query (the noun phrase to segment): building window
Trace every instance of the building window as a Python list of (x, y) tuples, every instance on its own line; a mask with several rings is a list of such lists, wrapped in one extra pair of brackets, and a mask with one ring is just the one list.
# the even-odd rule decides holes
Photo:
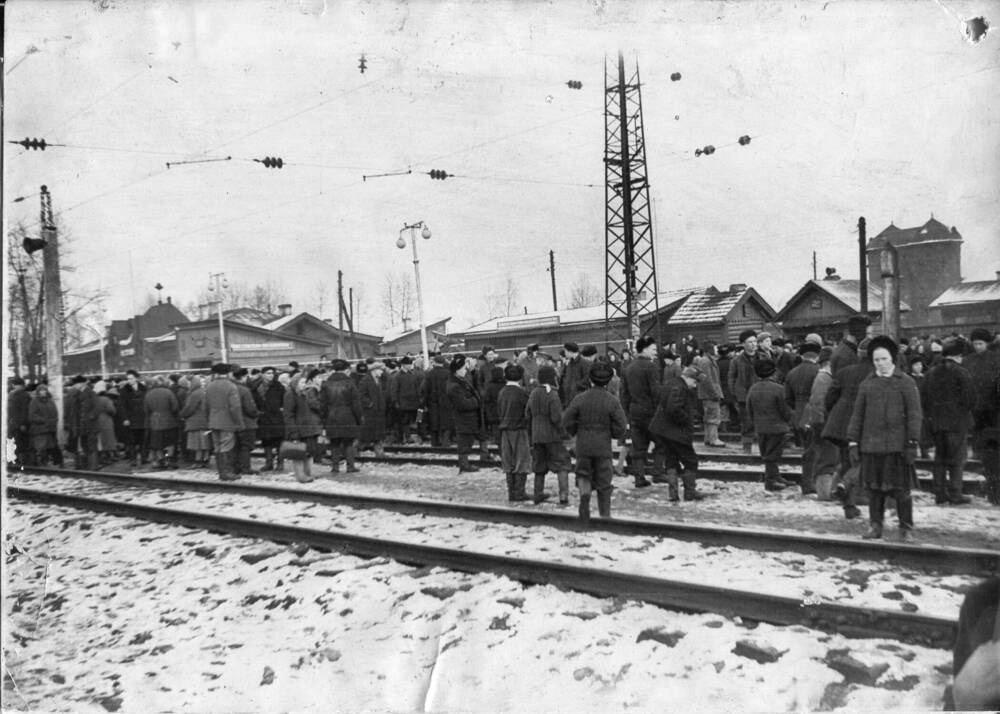
[(822, 309), (822, 300), (818, 298), (814, 299), (810, 303), (810, 309), (814, 310), (818, 310)]
[(741, 313), (743, 318), (747, 318), (751, 315), (748, 314), (748, 307), (746, 303), (744, 303), (741, 307)]

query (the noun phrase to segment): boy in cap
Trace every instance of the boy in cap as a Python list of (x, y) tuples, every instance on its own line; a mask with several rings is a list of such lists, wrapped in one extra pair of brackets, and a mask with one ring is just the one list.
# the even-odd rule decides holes
[(820, 346), (810, 342), (806, 342), (799, 346), (799, 354), (803, 361), (788, 372), (784, 384), (786, 402), (793, 412), (792, 427), (798, 443), (803, 447), (802, 462), (802, 479), (800, 484), (803, 495), (815, 493), (813, 466), (815, 455), (815, 433), (808, 429), (809, 421), (803, 416), (811, 395), (813, 384), (819, 371), (819, 361)]
[(784, 389), (775, 379), (776, 369), (774, 362), (768, 359), (762, 359), (755, 364), (755, 373), (759, 381), (752, 386), (747, 394), (746, 409), (758, 439), (759, 450), (765, 466), (765, 491), (779, 491), (791, 484), (780, 477), (778, 466), (782, 453), (792, 414), (785, 400)]
[(740, 421), (741, 439), (744, 453), (751, 453), (753, 440), (753, 422), (747, 412), (747, 396), (750, 389), (757, 381), (754, 365), (758, 361), (757, 334), (754, 330), (747, 329), (740, 333), (739, 340), (742, 346), (742, 351), (733, 356), (730, 362), (727, 378), (729, 390), (737, 406)]
[(502, 467), (506, 477), (508, 497), (509, 502), (524, 501), (528, 499), (525, 491), (527, 474), (531, 466), (530, 460), (531, 456), (530, 441), (526, 416), (526, 408), (529, 396), (520, 383), (523, 377), (523, 370), (519, 365), (509, 364), (504, 369), (505, 385), (497, 396), (498, 426)]
[(614, 374), (611, 366), (605, 362), (595, 362), (590, 369), (591, 388), (575, 397), (563, 414), (562, 426), (571, 435), (576, 436), (576, 464), (577, 486), (580, 492), (579, 516), (583, 524), (588, 524), (590, 517), (590, 496), (592, 489), (597, 491), (599, 515), (604, 518), (610, 518), (611, 512), (612, 470), (612, 440), (623, 437), (627, 428), (626, 416), (621, 404), (605, 389)]
[(560, 505), (568, 505), (568, 476), (570, 461), (563, 439), (562, 419), (563, 410), (556, 386), (556, 371), (551, 365), (539, 368), (538, 377), (539, 384), (532, 390), (525, 408), (525, 413), (531, 438), (534, 479), (534, 503), (539, 504), (550, 496), (544, 492), (544, 484), (546, 473), (551, 470), (557, 474)]
[[(684, 486), (684, 501), (702, 500), (703, 496), (696, 489), (696, 478), (699, 462), (693, 446), (694, 424), (695, 417), (699, 410), (699, 402), (696, 391), (701, 373), (692, 365), (683, 368), (680, 376), (671, 378), (663, 386), (661, 399), (649, 426), (650, 431), (666, 455), (666, 476), (664, 480), (669, 484), (669, 497), (671, 502), (679, 502), (678, 483), (678, 474), (681, 470)], [(657, 477), (653, 482), (662, 482)]]

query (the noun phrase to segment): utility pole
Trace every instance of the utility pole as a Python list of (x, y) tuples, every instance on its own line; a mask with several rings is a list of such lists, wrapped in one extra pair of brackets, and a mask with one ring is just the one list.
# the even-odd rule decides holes
[(867, 266), (866, 243), (866, 221), (864, 217), (860, 217), (858, 221), (859, 263), (860, 276), (859, 287), (860, 313), (864, 315), (868, 315), (868, 285)]
[(344, 309), (343, 311), (344, 301), (343, 294), (342, 271), (338, 269), (338, 280), (337, 284), (338, 302), (338, 328), (343, 332), (344, 324)]
[(882, 332), (898, 342), (900, 334), (900, 299), (897, 249), (888, 240), (880, 255), (881, 276), (883, 281)]
[(44, 184), (41, 188), (41, 232), (44, 243), (43, 252), (43, 263), (45, 339), (47, 374), (49, 389), (57, 410), (57, 440), (60, 446), (65, 445), (64, 422), (63, 350), (61, 312), (62, 299), (57, 228), (54, 223), (50, 194)]
[(353, 327), (356, 324), (354, 318), (354, 308), (353, 287), (349, 287), (348, 293), (349, 319)]
[(551, 280), (553, 311), (558, 311), (555, 270), (554, 257), (554, 251), (550, 249), (550, 264), (549, 269)]
[(813, 251), (812, 258), (812, 262), (813, 280), (817, 280), (817, 255), (816, 251)]
[(221, 360), (224, 364), (228, 362), (228, 356), (225, 338), (223, 315), (223, 301), (222, 290), (228, 288), (228, 283), (223, 272), (210, 273), (210, 281), (209, 290), (216, 292), (218, 299), (218, 320), (219, 336), (221, 355)]

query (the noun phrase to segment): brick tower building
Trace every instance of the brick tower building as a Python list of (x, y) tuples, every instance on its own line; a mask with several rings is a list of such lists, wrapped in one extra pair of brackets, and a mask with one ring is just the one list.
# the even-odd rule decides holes
[(869, 283), (881, 287), (880, 252), (889, 241), (897, 250), (900, 276), (900, 295), (903, 302), (908, 303), (911, 310), (902, 317), (904, 327), (918, 327), (928, 324), (930, 317), (928, 310), (930, 303), (947, 289), (961, 283), (961, 253), (962, 237), (954, 226), (949, 228), (932, 217), (926, 223), (917, 227), (901, 229), (892, 224), (868, 241), (867, 248)]

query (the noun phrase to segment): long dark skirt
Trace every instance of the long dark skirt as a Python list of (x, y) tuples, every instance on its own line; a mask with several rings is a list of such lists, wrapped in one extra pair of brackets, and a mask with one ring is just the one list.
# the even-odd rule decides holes
[(912, 486), (915, 479), (915, 472), (913, 466), (907, 463), (905, 454), (900, 452), (891, 453), (861, 453), (860, 474), (862, 485), (871, 490), (883, 491), (902, 490), (908, 491)]

